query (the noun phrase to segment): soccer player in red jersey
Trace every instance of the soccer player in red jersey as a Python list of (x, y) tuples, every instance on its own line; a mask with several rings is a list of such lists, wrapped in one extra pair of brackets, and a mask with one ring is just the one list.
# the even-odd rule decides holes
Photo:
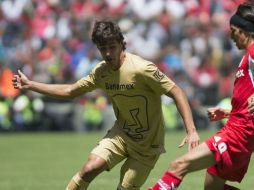
[(211, 121), (218, 121), (228, 116), (228, 120), (224, 127), (213, 136), (209, 138), (191, 151), (181, 156), (171, 163), (170, 167), (161, 178), (150, 190), (175, 190), (180, 184), (186, 174), (203, 169), (208, 168), (207, 170), (204, 190), (235, 190), (239, 189), (226, 184), (226, 181), (234, 181), (241, 182), (244, 176), (247, 171), (252, 152), (254, 151), (254, 93), (254, 51), (254, 5), (249, 3), (244, 3), (239, 5), (235, 14), (231, 17), (230, 21), (231, 37), (232, 39), (240, 50), (245, 50), (245, 54), (242, 59), (237, 70), (235, 77), (234, 87), (231, 104), (232, 104), (232, 110), (226, 110), (219, 108), (214, 108), (208, 109), (208, 116)]

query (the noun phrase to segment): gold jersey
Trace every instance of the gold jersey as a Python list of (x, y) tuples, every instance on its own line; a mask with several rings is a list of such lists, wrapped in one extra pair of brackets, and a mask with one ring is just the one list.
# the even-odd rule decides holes
[(144, 155), (144, 156), (158, 154), (165, 152), (164, 145), (164, 135), (165, 131), (164, 126), (164, 122), (161, 105), (161, 95), (169, 92), (175, 84), (172, 80), (171, 80), (157, 68), (155, 64), (130, 53), (126, 53), (124, 61), (121, 67), (115, 71), (104, 61), (100, 62), (89, 75), (81, 79), (77, 82), (81, 89), (84, 93), (99, 88), (106, 92), (109, 97), (111, 98), (114, 111), (117, 118), (114, 125), (111, 130), (114, 130), (113, 134), (120, 136), (128, 147), (128, 150)]

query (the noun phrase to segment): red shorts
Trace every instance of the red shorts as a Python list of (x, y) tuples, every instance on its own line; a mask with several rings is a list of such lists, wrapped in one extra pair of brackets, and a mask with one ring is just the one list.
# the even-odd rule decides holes
[(216, 134), (205, 141), (211, 151), (214, 153), (215, 157), (217, 163), (213, 166), (209, 167), (207, 171), (212, 174), (226, 180), (233, 181), (241, 182), (244, 176), (247, 171), (251, 156), (252, 152), (248, 151), (243, 151), (242, 146), (239, 142), (239, 141), (238, 137), (234, 134), (228, 131), (222, 129), (221, 131), (220, 131)]

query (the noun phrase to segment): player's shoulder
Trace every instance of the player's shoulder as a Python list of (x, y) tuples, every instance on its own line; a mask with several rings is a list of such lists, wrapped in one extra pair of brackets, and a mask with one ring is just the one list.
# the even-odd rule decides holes
[(93, 69), (94, 72), (96, 73), (100, 73), (104, 71), (108, 66), (105, 61), (102, 61), (98, 63)]
[(126, 55), (129, 61), (133, 63), (131, 64), (134, 64), (135, 68), (140, 69), (138, 70), (144, 71), (148, 69), (149, 67), (154, 66), (154, 63), (140, 56), (130, 53), (126, 53)]

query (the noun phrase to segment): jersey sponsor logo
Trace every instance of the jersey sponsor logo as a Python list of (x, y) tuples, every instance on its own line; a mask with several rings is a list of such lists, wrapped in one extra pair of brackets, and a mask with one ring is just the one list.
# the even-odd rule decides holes
[(214, 136), (214, 140), (215, 142), (213, 144), (214, 147), (218, 149), (220, 154), (224, 153), (223, 152), (227, 151), (227, 146), (225, 142), (219, 142), (223, 139), (219, 136)]
[(112, 83), (114, 84), (106, 83), (105, 84), (105, 88), (108, 90), (129, 90), (134, 89), (134, 84), (118, 84)]
[(165, 75), (158, 69), (157, 69), (153, 75), (158, 81), (159, 81), (163, 79)]
[(244, 71), (245, 70), (242, 69), (238, 70), (236, 74), (236, 78), (239, 78), (244, 76)]

